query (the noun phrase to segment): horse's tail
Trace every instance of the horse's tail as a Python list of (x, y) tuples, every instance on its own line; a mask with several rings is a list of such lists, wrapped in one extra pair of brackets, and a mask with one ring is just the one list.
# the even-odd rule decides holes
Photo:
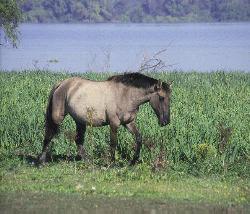
[(47, 135), (49, 133), (51, 133), (53, 135), (58, 133), (59, 131), (59, 125), (54, 122), (52, 116), (52, 105), (53, 97), (54, 93), (58, 87), (59, 87), (61, 83), (57, 83), (59, 84), (54, 85), (49, 95), (48, 103), (46, 111), (45, 120), (45, 126)]

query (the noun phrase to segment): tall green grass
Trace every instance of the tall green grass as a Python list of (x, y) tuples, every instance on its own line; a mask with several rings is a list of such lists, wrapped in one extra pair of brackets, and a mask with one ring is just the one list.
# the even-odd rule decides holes
[[(226, 73), (221, 71), (212, 73), (193, 73), (171, 72), (153, 73), (147, 74), (158, 79), (174, 81), (171, 103), (171, 124), (165, 127), (159, 127), (157, 119), (148, 103), (141, 107), (136, 122), (143, 136), (143, 146), (140, 159), (155, 170), (160, 170), (168, 168), (185, 171), (194, 174), (234, 173), (240, 175), (249, 175), (250, 124), (250, 74), (239, 72)], [(42, 71), (29, 71), (25, 72), (0, 72), (0, 159), (10, 156), (20, 156), (37, 155), (41, 152), (44, 130), (44, 117), (49, 93), (53, 84), (71, 76), (80, 76), (98, 80), (106, 79), (112, 73), (90, 73), (80, 74), (54, 73)], [(109, 140), (109, 127), (96, 128), (88, 127), (85, 139), (85, 146), (89, 159), (96, 164), (104, 164), (108, 162)], [(68, 116), (63, 123), (60, 135), (53, 140), (52, 154), (72, 156), (76, 155), (76, 147), (73, 140), (75, 125), (72, 119)], [(119, 143), (118, 150), (126, 154), (126, 158), (130, 159), (133, 154), (134, 142), (133, 136), (121, 127), (119, 131)], [(116, 157), (118, 162), (125, 163), (118, 151)]]

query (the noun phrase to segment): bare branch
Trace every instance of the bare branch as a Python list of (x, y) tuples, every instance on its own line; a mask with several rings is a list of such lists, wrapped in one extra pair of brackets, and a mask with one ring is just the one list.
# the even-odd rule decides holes
[(157, 72), (155, 71), (165, 69), (170, 66), (166, 64), (160, 57), (161, 54), (166, 52), (167, 50), (168, 49), (163, 49), (154, 54), (152, 58), (148, 59), (148, 60), (144, 58), (144, 60), (141, 65), (139, 71), (140, 72)]

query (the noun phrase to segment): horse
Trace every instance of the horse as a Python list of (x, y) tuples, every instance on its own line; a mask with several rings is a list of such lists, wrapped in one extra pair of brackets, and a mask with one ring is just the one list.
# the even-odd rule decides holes
[(38, 161), (41, 165), (45, 163), (47, 154), (49, 149), (52, 138), (59, 133), (59, 127), (66, 115), (68, 114), (72, 117), (76, 124), (76, 133), (75, 142), (78, 150), (76, 160), (82, 160), (85, 158), (84, 143), (84, 138), (86, 130), (86, 126), (98, 127), (108, 125), (110, 126), (110, 150), (111, 162), (115, 162), (115, 152), (117, 144), (117, 132), (120, 125), (123, 125), (129, 132), (135, 136), (135, 152), (130, 164), (134, 165), (139, 159), (142, 142), (142, 137), (136, 125), (135, 121), (136, 115), (141, 105), (149, 102), (157, 117), (160, 126), (165, 126), (170, 123), (170, 109), (171, 83), (167, 83), (150, 77), (140, 73), (124, 73), (126, 74), (115, 75), (110, 77), (106, 80), (102, 81), (97, 81), (76, 77), (69, 78), (60, 82), (53, 87), (50, 93), (45, 118), (45, 133), (43, 143), (42, 153), (38, 157)]

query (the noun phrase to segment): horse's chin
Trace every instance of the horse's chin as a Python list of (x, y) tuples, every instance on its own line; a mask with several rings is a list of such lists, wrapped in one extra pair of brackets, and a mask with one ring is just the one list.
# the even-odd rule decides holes
[(159, 122), (159, 125), (162, 127), (166, 126), (171, 122)]
[(161, 127), (167, 126), (165, 124), (165, 123), (160, 122), (159, 125)]

